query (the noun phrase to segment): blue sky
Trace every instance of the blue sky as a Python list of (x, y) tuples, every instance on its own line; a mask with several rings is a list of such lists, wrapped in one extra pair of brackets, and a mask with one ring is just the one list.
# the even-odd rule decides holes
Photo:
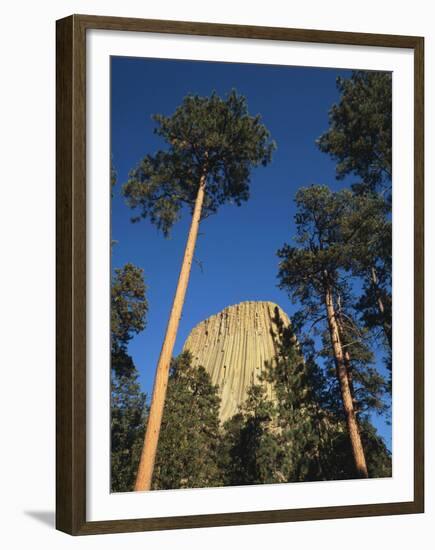
[[(250, 114), (260, 114), (278, 147), (269, 166), (254, 169), (251, 176), (251, 198), (241, 206), (223, 205), (217, 214), (206, 219), (201, 225), (195, 256), (202, 264), (193, 266), (174, 353), (179, 353), (190, 331), (196, 324), (227, 306), (246, 300), (267, 300), (278, 303), (290, 316), (296, 309), (285, 293), (277, 288), (278, 249), (294, 235), (294, 198), (297, 188), (315, 183), (328, 185), (334, 190), (350, 184), (354, 179), (338, 183), (335, 178), (335, 162), (316, 148), (315, 139), (328, 128), (328, 109), (339, 99), (335, 81), (338, 75), (349, 76), (349, 71), (298, 67), (114, 57), (111, 62), (111, 142), (112, 158), (118, 177), (112, 202), (112, 238), (118, 242), (113, 248), (112, 266), (116, 268), (130, 261), (144, 269), (149, 307), (146, 329), (131, 341), (129, 350), (139, 371), (142, 388), (150, 395), (156, 366), (181, 263), (190, 219), (187, 210), (173, 229), (169, 239), (165, 239), (147, 219), (136, 224), (129, 222), (133, 213), (125, 204), (120, 192), (129, 172), (144, 155), (165, 147), (164, 141), (153, 133), (155, 124), (150, 116), (157, 113), (170, 115), (188, 93), (208, 95), (214, 90), (222, 96), (233, 88), (246, 97)], [(375, 419), (375, 424), (390, 447), (391, 443), (391, 427), (382, 419)]]

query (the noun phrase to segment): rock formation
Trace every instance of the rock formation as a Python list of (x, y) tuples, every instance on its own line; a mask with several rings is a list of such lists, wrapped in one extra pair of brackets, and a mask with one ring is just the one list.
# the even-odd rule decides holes
[[(233, 305), (199, 323), (191, 332), (185, 343), (183, 350), (191, 351), (194, 366), (203, 366), (210, 375), (213, 383), (219, 386), (219, 392), (222, 400), (220, 414), (221, 423), (225, 421), (236, 413), (240, 405), (244, 403), (249, 388), (253, 383), (259, 383), (259, 375), (264, 369), (265, 361), (272, 361), (276, 354), (276, 348), (278, 341), (278, 319), (285, 327), (290, 324), (289, 318), (281, 308), (272, 302), (258, 301), (249, 301)], [(269, 384), (265, 383), (268, 397), (272, 397), (272, 390)]]

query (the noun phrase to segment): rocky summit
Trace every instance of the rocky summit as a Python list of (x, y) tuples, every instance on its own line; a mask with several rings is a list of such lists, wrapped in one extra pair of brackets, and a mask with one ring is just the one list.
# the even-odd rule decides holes
[[(286, 313), (276, 304), (266, 301), (247, 301), (228, 307), (198, 324), (191, 332), (184, 345), (183, 351), (191, 351), (193, 366), (203, 366), (211, 377), (213, 384), (218, 385), (221, 399), (220, 420), (224, 422), (235, 414), (246, 398), (248, 390), (253, 383), (259, 383), (259, 376), (265, 367), (265, 362), (273, 361), (276, 354), (279, 335), (278, 325), (288, 326), (290, 321)], [(264, 383), (268, 397), (272, 397), (272, 389), (268, 383)]]

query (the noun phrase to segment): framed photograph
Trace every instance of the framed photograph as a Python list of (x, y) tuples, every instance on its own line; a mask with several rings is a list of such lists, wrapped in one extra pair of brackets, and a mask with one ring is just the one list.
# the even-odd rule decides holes
[(76, 535), (418, 513), (424, 511), (423, 228), (423, 38), (417, 37), (75, 15), (57, 21), (57, 529)]

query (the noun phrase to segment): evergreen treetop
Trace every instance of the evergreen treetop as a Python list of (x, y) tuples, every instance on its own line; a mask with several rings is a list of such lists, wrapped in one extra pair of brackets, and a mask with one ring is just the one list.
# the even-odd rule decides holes
[(332, 106), (329, 115), (330, 128), (316, 141), (320, 150), (329, 154), (337, 161), (336, 170), (337, 178), (341, 179), (350, 174), (358, 175), (363, 182), (354, 188), (358, 191), (373, 190), (390, 192), (392, 173), (392, 80), (391, 73), (372, 71), (354, 71), (349, 79), (337, 77), (337, 87), (341, 95), (338, 103)]
[(130, 263), (126, 263), (122, 268), (116, 268), (112, 277), (111, 290), (111, 336), (112, 352), (122, 351), (125, 352), (128, 343), (134, 334), (141, 332), (145, 328), (146, 322), (146, 316), (148, 309), (148, 303), (146, 297), (146, 287), (143, 277), (143, 270)]
[(249, 197), (250, 172), (252, 167), (269, 163), (275, 146), (266, 127), (262, 123), (259, 115), (253, 116), (249, 114), (246, 99), (233, 89), (224, 100), (213, 92), (209, 98), (189, 94), (170, 117), (158, 114), (153, 117), (157, 125), (154, 131), (167, 142), (168, 148), (145, 156), (136, 168), (130, 172), (129, 179), (122, 189), (129, 207), (140, 211), (133, 221), (148, 217), (166, 236), (175, 222), (180, 218), (182, 206), (187, 205), (193, 209), (201, 176), (206, 176), (206, 192), (202, 213), (203, 218), (216, 212), (219, 206), (227, 202), (239, 205)]

